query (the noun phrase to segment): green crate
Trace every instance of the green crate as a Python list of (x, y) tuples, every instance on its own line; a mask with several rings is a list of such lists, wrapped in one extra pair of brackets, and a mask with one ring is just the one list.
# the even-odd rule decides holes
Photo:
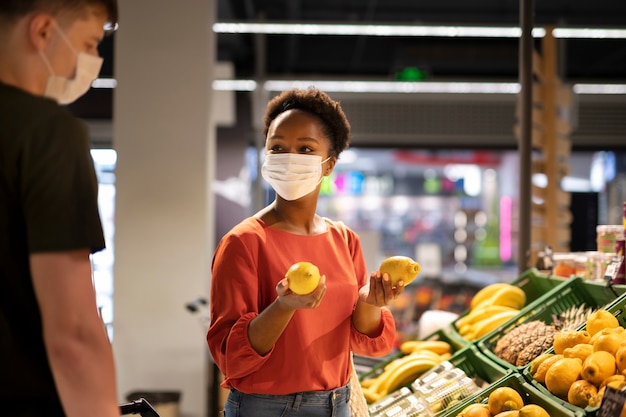
[[(480, 386), (488, 386), (499, 381), (512, 372), (500, 366), (490, 360), (477, 349), (475, 345), (470, 345), (455, 353), (449, 360), (455, 367), (462, 370), (467, 376), (471, 378)], [(455, 411), (459, 413), (462, 409), (461, 405), (474, 396), (471, 396), (453, 406), (450, 406), (446, 409), (434, 415), (438, 417), (446, 415), (456, 415)]]
[[(522, 369), (522, 375), (539, 391), (544, 395), (551, 398), (554, 401), (560, 402), (565, 406), (577, 412), (583, 412), (585, 416), (594, 417), (597, 413), (599, 407), (588, 407), (583, 410), (579, 407), (573, 405), (555, 396), (547, 390), (545, 386), (538, 382), (533, 380), (530, 370), (530, 365), (528, 365)], [(612, 313), (618, 320), (621, 326), (626, 328), (626, 294), (623, 294), (603, 308)], [(582, 325), (577, 330), (586, 330), (586, 325)], [(552, 353), (555, 351), (551, 348), (547, 352)]]
[(583, 417), (585, 413), (581, 410), (573, 410), (547, 396), (530, 384), (518, 373), (514, 372), (506, 375), (494, 383), (491, 384), (479, 393), (467, 398), (459, 404), (442, 413), (437, 415), (437, 417), (454, 417), (460, 413), (463, 409), (472, 404), (477, 403), (486, 403), (489, 395), (499, 387), (510, 387), (516, 390), (523, 398), (525, 405), (534, 404), (538, 405), (544, 408), (551, 417)]
[[(392, 352), (380, 360), (374, 362), (377, 362), (372, 365), (370, 369), (359, 374), (359, 380), (363, 380), (367, 378), (374, 377), (381, 373), (386, 365), (398, 358), (405, 356), (403, 352), (397, 350)], [(450, 344), (453, 354), (463, 347), (455, 345), (452, 339), (441, 328), (420, 340), (439, 340), (444, 341)]]
[[(562, 283), (556, 280), (550, 279), (550, 276), (539, 272), (536, 268), (530, 268), (510, 283), (517, 286), (523, 290), (526, 295), (527, 305), (540, 298), (554, 288)], [(468, 314), (471, 311), (468, 309), (458, 318), (451, 323), (445, 330), (448, 337), (456, 347), (462, 347), (477, 343), (475, 341), (468, 341), (459, 334), (457, 324), (459, 319)]]
[(599, 285), (591, 285), (581, 277), (572, 277), (564, 281), (521, 310), (519, 315), (508, 321), (476, 342), (479, 350), (492, 360), (503, 366), (520, 372), (524, 367), (517, 367), (498, 357), (493, 351), (499, 339), (519, 325), (530, 321), (539, 320), (550, 325), (553, 321), (553, 316), (565, 312), (573, 306), (579, 306), (584, 304), (588, 307), (603, 308), (616, 300), (614, 292), (605, 286)]
[[(492, 383), (504, 377), (510, 371), (499, 366), (491, 361), (478, 351), (475, 346), (468, 346), (455, 352), (448, 360), (454, 367), (460, 369), (469, 377), (478, 381), (483, 381), (486, 383)], [(384, 399), (390, 396), (397, 396), (396, 393), (391, 393), (379, 401), (388, 402)], [(396, 402), (389, 402), (384, 409), (393, 406)], [(412, 382), (403, 388), (407, 387), (413, 391)], [(375, 376), (376, 372), (372, 372), (371, 376)], [(442, 336), (441, 332), (435, 332)], [(378, 369), (384, 368), (385, 364)], [(383, 409), (377, 411), (383, 411)]]

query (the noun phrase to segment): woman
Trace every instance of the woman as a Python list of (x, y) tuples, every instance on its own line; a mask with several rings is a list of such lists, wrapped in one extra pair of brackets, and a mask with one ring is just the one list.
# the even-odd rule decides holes
[[(348, 404), (351, 367), (350, 351), (369, 356), (382, 356), (391, 351), (395, 337), (395, 323), (387, 305), (403, 291), (402, 282), (392, 289), (388, 276), (376, 271), (368, 277), (359, 238), (352, 230), (341, 228), (315, 213), (322, 176), (330, 175), (341, 152), (347, 148), (349, 141), (349, 124), (339, 104), (317, 89), (285, 91), (268, 103), (265, 116), (265, 158), (261, 173), (277, 193), (275, 201), (251, 217), (244, 220), (221, 239), (213, 259), (210, 307), (212, 319), (207, 338), (213, 358), (225, 376), (223, 384), (230, 392), (225, 408), (225, 417), (249, 416), (350, 416)], [(319, 267), (322, 278), (317, 288), (309, 295), (296, 295), (289, 290), (285, 274), (290, 266), (298, 261), (308, 261)]]

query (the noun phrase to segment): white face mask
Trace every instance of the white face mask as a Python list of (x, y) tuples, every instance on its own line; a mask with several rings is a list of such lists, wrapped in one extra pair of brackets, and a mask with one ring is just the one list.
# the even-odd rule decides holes
[(72, 103), (86, 93), (89, 89), (93, 81), (98, 77), (103, 61), (101, 57), (95, 56), (82, 52), (77, 53), (67, 38), (60, 29), (56, 23), (54, 23), (55, 28), (60, 36), (77, 57), (75, 75), (73, 79), (55, 75), (52, 66), (42, 51), (39, 52), (50, 73), (44, 94), (44, 96), (55, 100), (59, 103), (63, 105)]
[(330, 159), (322, 160), (322, 157), (318, 155), (307, 155), (291, 153), (283, 153), (279, 154), (266, 154), (262, 169), (262, 176), (269, 183), (279, 196), (288, 201), (296, 200), (312, 192), (320, 183), (322, 179), (322, 164)]

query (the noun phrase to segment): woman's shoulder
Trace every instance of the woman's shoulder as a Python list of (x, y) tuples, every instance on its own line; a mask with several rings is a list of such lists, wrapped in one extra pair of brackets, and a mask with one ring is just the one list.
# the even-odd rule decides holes
[(258, 235), (263, 234), (266, 227), (265, 223), (261, 219), (257, 217), (252, 216), (244, 219), (239, 223), (232, 228), (227, 234), (241, 237)]

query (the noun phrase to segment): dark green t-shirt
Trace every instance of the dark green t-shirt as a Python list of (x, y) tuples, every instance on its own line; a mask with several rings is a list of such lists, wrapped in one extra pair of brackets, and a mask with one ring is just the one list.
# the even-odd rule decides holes
[(88, 132), (85, 126), (67, 110), (51, 100), (31, 95), (21, 90), (0, 83), (0, 409), (3, 416), (63, 416), (43, 344), (41, 319), (32, 284), (29, 265), (29, 254), (88, 248), (92, 253), (104, 249), (104, 238), (97, 205), (97, 180), (89, 147)]

